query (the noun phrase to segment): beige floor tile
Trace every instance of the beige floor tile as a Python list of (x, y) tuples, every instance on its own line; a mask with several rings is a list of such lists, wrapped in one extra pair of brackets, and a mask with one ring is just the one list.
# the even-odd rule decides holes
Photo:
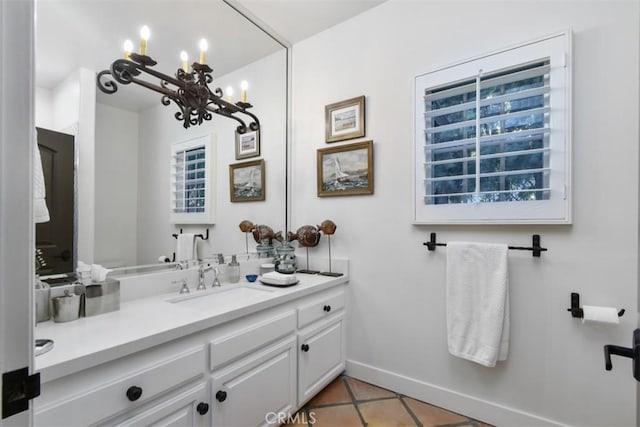
[(356, 400), (364, 400), (395, 397), (395, 393), (385, 389), (357, 380), (353, 378), (347, 377), (346, 379), (354, 395)]
[(363, 427), (359, 416), (353, 404), (348, 404), (346, 405), (342, 405), (323, 408), (313, 408), (309, 409), (309, 415), (308, 419), (310, 424), (314, 427)]
[(393, 427), (416, 426), (416, 424), (399, 399), (387, 399), (361, 403), (357, 405), (368, 427)]
[(426, 427), (430, 427), (445, 424), (453, 424), (462, 423), (466, 421), (470, 421), (469, 419), (463, 416), (411, 398), (403, 397), (404, 401), (414, 414), (419, 421)]
[(342, 403), (350, 403), (352, 400), (344, 384), (342, 377), (338, 377), (326, 387), (308, 403), (308, 407), (331, 404)]

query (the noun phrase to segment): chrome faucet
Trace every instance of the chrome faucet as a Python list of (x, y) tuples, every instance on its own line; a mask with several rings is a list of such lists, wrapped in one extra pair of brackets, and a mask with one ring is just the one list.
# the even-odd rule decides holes
[(219, 286), (217, 287), (221, 286), (221, 284), (219, 280), (220, 271), (218, 267), (213, 267), (214, 275), (214, 280), (212, 286), (214, 287)]
[[(199, 269), (199, 281), (196, 290), (206, 290), (206, 288), (204, 280), (205, 272), (209, 271), (213, 269), (213, 267), (209, 266), (204, 268), (204, 264), (200, 264)], [(214, 287), (215, 285), (215, 280), (214, 282)]]

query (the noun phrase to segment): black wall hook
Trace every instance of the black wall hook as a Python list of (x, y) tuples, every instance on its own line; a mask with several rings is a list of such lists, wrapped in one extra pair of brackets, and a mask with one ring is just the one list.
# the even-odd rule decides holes
[[(584, 312), (582, 308), (580, 308), (580, 297), (579, 293), (571, 293), (571, 308), (568, 308), (567, 311), (570, 311), (573, 318), (584, 318)], [(625, 309), (621, 309), (618, 313), (618, 317), (622, 317), (625, 313)]]

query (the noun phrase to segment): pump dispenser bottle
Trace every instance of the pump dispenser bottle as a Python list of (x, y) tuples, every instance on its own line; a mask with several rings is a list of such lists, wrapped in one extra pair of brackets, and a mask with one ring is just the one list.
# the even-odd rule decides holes
[(232, 255), (231, 261), (228, 265), (228, 269), (227, 274), (228, 280), (232, 283), (238, 283), (240, 279), (240, 266), (237, 260), (236, 255)]

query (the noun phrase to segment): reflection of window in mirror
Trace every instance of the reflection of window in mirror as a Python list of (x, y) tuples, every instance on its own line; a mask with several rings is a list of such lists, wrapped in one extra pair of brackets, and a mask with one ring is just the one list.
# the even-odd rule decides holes
[(171, 149), (171, 222), (175, 224), (214, 224), (213, 180), (215, 173), (215, 135), (208, 135), (173, 144)]

